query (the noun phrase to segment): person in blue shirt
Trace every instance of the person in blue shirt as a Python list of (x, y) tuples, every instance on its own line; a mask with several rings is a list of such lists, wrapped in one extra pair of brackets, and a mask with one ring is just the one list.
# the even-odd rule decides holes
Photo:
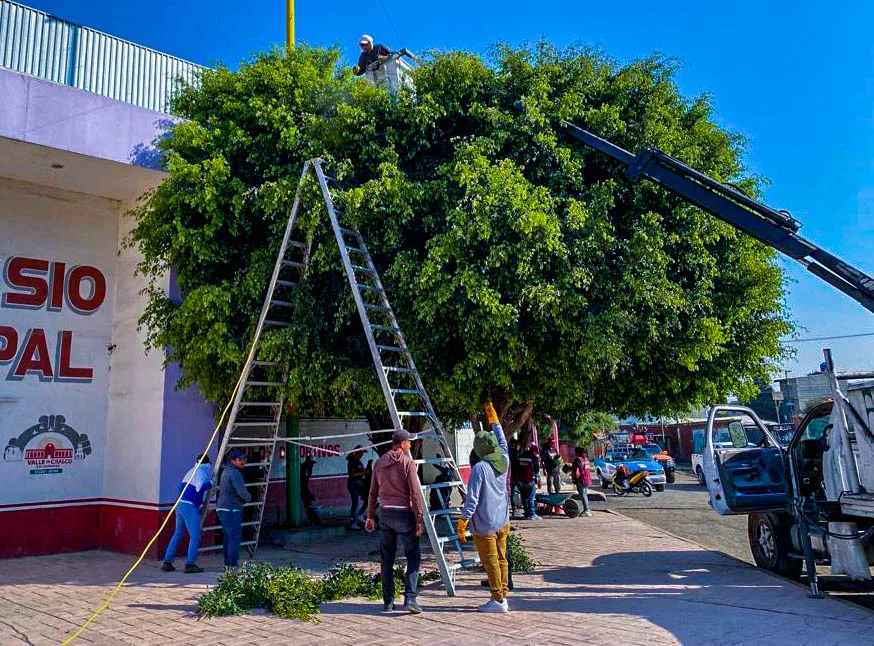
[(460, 542), (466, 542), (468, 523), (482, 564), (488, 577), (491, 599), (477, 608), (480, 612), (505, 613), (509, 610), (506, 598), (509, 586), (509, 566), (507, 558), (507, 537), (510, 531), (508, 485), (509, 454), (507, 442), (493, 405), (489, 402), (484, 409), (491, 431), (482, 430), (476, 434), (474, 441), (474, 452), (479, 461), (472, 467), (464, 503), (456, 529)]
[(166, 572), (176, 571), (173, 563), (180, 542), (187, 528), (189, 536), (189, 541), (185, 568), (184, 573), (198, 573), (204, 570), (196, 564), (198, 549), (201, 537), (200, 516), (200, 509), (207, 493), (212, 487), (210, 458), (206, 455), (198, 455), (194, 465), (185, 475), (179, 485), (181, 497), (176, 509), (176, 528), (165, 553), (162, 568)]

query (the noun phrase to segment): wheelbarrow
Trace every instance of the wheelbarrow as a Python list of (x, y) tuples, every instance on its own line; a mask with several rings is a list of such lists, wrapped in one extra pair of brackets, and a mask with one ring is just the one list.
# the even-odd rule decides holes
[[(576, 518), (582, 513), (583, 509), (582, 501), (578, 492), (574, 491), (568, 491), (551, 494), (545, 493), (537, 493), (535, 496), (535, 502), (544, 513), (557, 514), (562, 513), (570, 518)], [(598, 501), (606, 503), (606, 496), (601, 492), (595, 491), (590, 487), (588, 490), (588, 496), (590, 504), (590, 509), (592, 501)]]

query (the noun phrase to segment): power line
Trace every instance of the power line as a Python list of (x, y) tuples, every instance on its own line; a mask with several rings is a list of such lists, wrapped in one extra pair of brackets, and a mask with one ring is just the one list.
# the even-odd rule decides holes
[(389, 23), (401, 47), (405, 49), (405, 44), (398, 31), (383, 1), (384, 0), (379, 0), (379, 3), (388, 20)]
[(792, 339), (784, 341), (785, 344), (821, 341), (845, 339), (853, 338), (868, 337), (874, 336), (874, 332), (869, 332), (867, 333), (862, 333), (846, 335), (832, 336), (813, 337), (798, 339)]

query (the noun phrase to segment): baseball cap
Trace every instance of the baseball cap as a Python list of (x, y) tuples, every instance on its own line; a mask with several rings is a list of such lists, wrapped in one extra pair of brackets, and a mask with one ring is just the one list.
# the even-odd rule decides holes
[(369, 35), (365, 34), (364, 33), (359, 40), (359, 45), (367, 43), (368, 44), (373, 45), (373, 38)]
[(245, 458), (245, 453), (241, 449), (235, 448), (228, 451), (227, 455), (227, 459), (230, 460), (242, 458)]
[(392, 443), (398, 444), (402, 442), (411, 440), (411, 436), (409, 432), (403, 429), (395, 429), (392, 435)]

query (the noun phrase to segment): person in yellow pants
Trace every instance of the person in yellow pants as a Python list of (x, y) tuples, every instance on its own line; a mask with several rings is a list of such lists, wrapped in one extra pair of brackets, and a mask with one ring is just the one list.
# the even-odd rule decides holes
[(460, 541), (466, 542), (469, 523), (473, 540), (488, 577), (491, 599), (477, 609), (482, 612), (505, 613), (509, 611), (507, 599), (509, 572), (506, 540), (509, 533), (509, 503), (507, 482), (509, 466), (508, 445), (494, 408), (490, 402), (485, 406), (486, 417), (490, 430), (483, 430), (477, 433), (474, 440), (474, 452), (477, 462), (473, 463), (464, 505), (456, 528)]

